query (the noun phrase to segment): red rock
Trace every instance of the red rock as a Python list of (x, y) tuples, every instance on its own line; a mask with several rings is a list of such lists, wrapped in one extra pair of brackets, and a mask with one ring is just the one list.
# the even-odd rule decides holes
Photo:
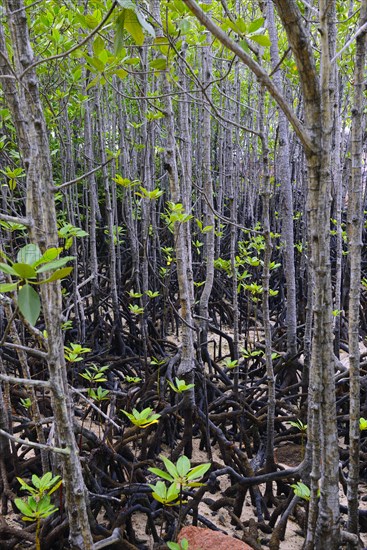
[(179, 543), (185, 537), (189, 543), (189, 550), (254, 550), (250, 546), (243, 542), (218, 531), (214, 531), (209, 529), (190, 526), (182, 528), (178, 536)]

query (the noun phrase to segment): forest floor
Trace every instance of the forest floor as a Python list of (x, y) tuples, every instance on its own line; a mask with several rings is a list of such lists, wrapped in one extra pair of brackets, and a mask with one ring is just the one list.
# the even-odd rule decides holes
[[(217, 528), (231, 537), (242, 539), (243, 532), (234, 523), (229, 511), (233, 506), (221, 506), (217, 512), (211, 509), (213, 502), (226, 496), (225, 491), (231, 489), (231, 482), (228, 475), (217, 478), (219, 483), (215, 493), (207, 491), (199, 504), (198, 511), (199, 515)], [(296, 467), (302, 460), (303, 449), (299, 442), (293, 442), (291, 438), (276, 445), (275, 452), (275, 459), (277, 464), (285, 469)], [(156, 550), (153, 539), (147, 528), (147, 515), (136, 511), (132, 516), (132, 525), (138, 547), (142, 550)], [(295, 517), (291, 515), (288, 521), (284, 539), (280, 544), (280, 550), (301, 550), (304, 542), (302, 530)], [(242, 524), (248, 528), (249, 522), (258, 522), (256, 509), (251, 500), (250, 492), (247, 492), (240, 519)], [(219, 337), (215, 334), (210, 334), (213, 357), (220, 349), (220, 357), (224, 358), (229, 354), (228, 345), (226, 340), (219, 341)], [(200, 442), (198, 438), (194, 438), (193, 445), (192, 465), (209, 462), (209, 457), (207, 452), (199, 448)], [(359, 491), (360, 501), (359, 506), (360, 510), (367, 510), (367, 483), (361, 480)], [(217, 443), (211, 447), (212, 461), (220, 468), (225, 467)], [(269, 547), (270, 534), (263, 533), (259, 528), (256, 539), (259, 547), (265, 549)], [(23, 527), (18, 514), (9, 513), (6, 517), (6, 521), (9, 525), (18, 529)], [(95, 421), (89, 420), (88, 429), (100, 438), (103, 427)], [(348, 355), (342, 351), (340, 360), (344, 367), (348, 368)], [(347, 499), (341, 487), (340, 492), (340, 503), (347, 508)], [(100, 513), (98, 517), (98, 522), (108, 528), (104, 514)], [(21, 549), (32, 548), (31, 544), (19, 543), (16, 548)], [(163, 455), (169, 456), (171, 449), (162, 444)], [(364, 545), (367, 549), (367, 532), (360, 535)], [(343, 513), (340, 520), (343, 528), (348, 518)], [(192, 517), (187, 517), (183, 524), (189, 526), (192, 522)], [(265, 485), (259, 485), (260, 492), (264, 495)], [(303, 509), (303, 515), (305, 518), (304, 502), (297, 505)], [(341, 438), (339, 442), (341, 448), (347, 447)], [(177, 339), (173, 336), (169, 338), (177, 345)], [(198, 527), (206, 527), (199, 519)], [(259, 338), (259, 334), (254, 334), (254, 341)], [(161, 529), (160, 524), (156, 524), (157, 532)], [(284, 424), (288, 427), (290, 423), (286, 420)], [(29, 450), (26, 455), (32, 454), (33, 450)], [(270, 508), (268, 512), (273, 513), (274, 508)], [(275, 483), (273, 482), (274, 491), (276, 491)], [(149, 475), (147, 481), (152, 482)]]
[[(209, 507), (204, 501), (199, 504), (199, 514), (206, 518), (224, 533), (232, 537), (242, 539), (242, 533), (232, 522), (231, 517), (227, 510), (223, 508), (218, 512), (212, 512)], [(280, 550), (301, 550), (304, 542), (304, 537), (300, 527), (292, 514), (288, 521), (284, 539), (280, 544)], [(134, 522), (134, 527), (138, 539), (143, 542), (149, 550), (154, 550), (154, 544), (152, 538), (147, 535), (146, 530), (146, 519), (144, 515), (136, 514)], [(250, 495), (249, 493), (246, 497), (241, 516), (241, 522), (246, 525), (250, 519), (257, 521), (255, 508), (252, 504)], [(292, 467), (298, 463), (296, 456), (300, 457), (300, 448), (296, 449), (297, 445), (287, 445), (288, 452), (283, 452), (282, 458), (286, 458), (286, 462), (279, 464), (285, 467)], [(194, 444), (193, 463), (199, 463), (206, 462), (208, 459), (205, 451), (201, 451), (198, 447), (198, 441), (195, 439)], [(363, 510), (367, 510), (367, 483), (364, 482), (360, 484), (360, 498), (359, 509)], [(221, 498), (226, 488), (230, 486), (229, 480), (221, 480), (220, 489), (215, 495), (210, 494), (210, 499), (215, 500)], [(269, 536), (265, 535), (258, 541), (264, 550), (268, 549)], [(340, 503), (347, 507), (347, 499), (341, 487), (340, 492)], [(221, 462), (220, 456), (218, 451), (216, 448), (212, 449), (213, 459), (217, 462)], [(367, 549), (367, 533), (360, 533), (360, 538)], [(342, 514), (341, 517), (342, 526), (346, 524), (347, 518), (346, 514)], [(259, 485), (260, 491), (263, 493), (265, 486)], [(198, 527), (207, 527), (198, 521)]]

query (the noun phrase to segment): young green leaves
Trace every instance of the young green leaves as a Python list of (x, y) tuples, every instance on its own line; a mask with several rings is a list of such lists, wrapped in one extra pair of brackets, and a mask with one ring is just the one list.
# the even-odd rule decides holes
[[(74, 259), (73, 255), (62, 258), (58, 257), (63, 248), (49, 248), (42, 254), (37, 244), (28, 244), (20, 249), (17, 255), (17, 261), (13, 262), (6, 256), (2, 252), (2, 256), (7, 260), (7, 263), (0, 262), (0, 271), (16, 278), (16, 282), (0, 284), (0, 292), (9, 292), (18, 290), (17, 302), (20, 311), (23, 316), (31, 325), (35, 325), (40, 314), (41, 308), (40, 298), (32, 285), (39, 285), (59, 280), (64, 278), (69, 275), (73, 268), (71, 267), (64, 267), (66, 263)], [(44, 279), (38, 281), (38, 276), (46, 272), (48, 276)]]
[(133, 408), (132, 414), (122, 409), (121, 410), (134, 425), (140, 428), (146, 428), (151, 425), (158, 422), (161, 415), (157, 413), (153, 413), (153, 409), (147, 406), (143, 411), (139, 412), (137, 409)]
[(171, 505), (182, 504), (182, 489), (202, 486), (202, 483), (197, 482), (210, 468), (210, 463), (205, 463), (192, 468), (190, 461), (185, 455), (181, 456), (175, 464), (167, 458), (162, 455), (160, 457), (164, 464), (167, 471), (164, 471), (158, 468), (149, 468), (149, 471), (155, 474), (159, 477), (171, 483), (168, 488), (163, 481), (157, 481), (156, 485), (148, 484), (152, 491), (152, 495), (155, 500), (165, 505)]
[(31, 494), (26, 501), (19, 498), (15, 499), (15, 504), (23, 515), (22, 519), (25, 521), (38, 521), (43, 518), (46, 518), (59, 509), (50, 503), (50, 495), (56, 491), (60, 486), (62, 482), (60, 476), (53, 477), (51, 472), (48, 472), (40, 478), (34, 474), (32, 478), (33, 487), (29, 485), (21, 478), (17, 478), (21, 486), (21, 490), (26, 490)]
[(196, 481), (204, 475), (210, 468), (210, 463), (205, 463), (192, 468), (191, 465), (190, 460), (184, 455), (179, 458), (176, 465), (167, 458), (160, 454), (160, 457), (164, 464), (167, 471), (166, 472), (157, 468), (149, 468), (149, 471), (181, 488), (198, 487), (202, 485)]

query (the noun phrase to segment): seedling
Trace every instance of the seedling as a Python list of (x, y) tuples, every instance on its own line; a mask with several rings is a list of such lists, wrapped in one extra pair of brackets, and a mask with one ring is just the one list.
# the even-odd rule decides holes
[(26, 399), (21, 398), (20, 401), (21, 405), (27, 410), (31, 407), (32, 403), (30, 398), (24, 398)]
[(305, 424), (299, 419), (296, 420), (298, 421), (291, 421), (290, 424), (293, 427), (297, 428), (301, 433), (301, 443), (302, 455), (302, 459), (304, 456), (304, 440), (307, 430), (307, 424)]
[(176, 378), (175, 376), (175, 384), (169, 380), (167, 380), (168, 383), (172, 390), (176, 393), (180, 394), (194, 387), (196, 385), (194, 384), (186, 384), (185, 380)]
[(159, 296), (159, 292), (158, 291), (154, 291), (148, 290), (144, 293), (151, 299), (155, 298)]
[(110, 392), (106, 389), (103, 389), (100, 385), (95, 391), (93, 388), (89, 388), (88, 391), (88, 396), (95, 401), (99, 403), (105, 400), (106, 400), (110, 399), (107, 397)]
[(132, 414), (127, 412), (123, 409), (120, 409), (128, 418), (134, 425), (138, 427), (143, 429), (155, 423), (158, 423), (158, 419), (159, 419), (161, 415), (157, 413), (153, 413), (153, 409), (147, 406), (143, 411), (139, 412), (137, 409), (133, 408)]
[(170, 541), (166, 543), (169, 549), (172, 550), (188, 550), (189, 546), (188, 540), (185, 538), (184, 538), (179, 542), (181, 543), (172, 542)]
[(306, 485), (299, 481), (295, 484), (290, 485), (293, 489), (296, 496), (306, 501), (309, 501), (311, 493), (310, 492), (310, 488)]
[(233, 369), (237, 367), (238, 365), (238, 360), (231, 360), (230, 358), (226, 358), (223, 362), (226, 368), (229, 369)]
[(157, 468), (148, 468), (149, 471), (166, 480), (180, 488), (197, 487), (202, 486), (202, 484), (195, 481), (203, 476), (210, 468), (210, 463), (205, 463), (192, 468), (191, 465), (190, 460), (184, 455), (179, 458), (176, 465), (167, 458), (160, 454), (160, 457), (164, 464), (167, 471), (166, 472)]
[[(105, 382), (108, 380), (107, 379), (104, 373), (109, 369), (109, 366), (105, 366), (99, 367), (96, 365), (92, 365), (88, 370), (88, 368), (82, 373), (80, 373), (80, 376), (89, 381), (91, 384), (94, 383), (96, 384)], [(88, 349), (90, 348), (85, 348)]]
[(259, 350), (248, 350), (245, 348), (241, 348), (240, 352), (244, 359), (250, 359), (263, 355), (263, 351)]
[(177, 504), (180, 496), (180, 491), (177, 487), (175, 483), (173, 483), (167, 488), (166, 484), (162, 481), (157, 481), (156, 485), (148, 484), (152, 490), (152, 494), (153, 498), (162, 504), (166, 506), (172, 506)]
[[(311, 492), (309, 487), (303, 483), (299, 481), (295, 484), (290, 485), (293, 489), (296, 496), (306, 501), (310, 501), (311, 496)], [(320, 495), (320, 491), (318, 488), (317, 494), (318, 498)]]
[(90, 352), (92, 348), (85, 348), (78, 344), (71, 343), (70, 346), (65, 346), (64, 349), (64, 356), (67, 362), (72, 363), (79, 362), (83, 360), (82, 354), (83, 355)]
[(131, 298), (137, 298), (135, 299), (142, 297), (143, 294), (139, 292), (135, 292), (132, 290), (130, 291), (128, 292), (130, 293), (128, 293)]
[(60, 476), (52, 477), (52, 472), (48, 472), (40, 478), (34, 474), (32, 478), (33, 487), (29, 485), (21, 478), (17, 478), (21, 486), (21, 490), (27, 490), (30, 494), (26, 501), (16, 497), (14, 503), (23, 515), (22, 521), (36, 522), (36, 550), (40, 550), (40, 533), (41, 519), (47, 518), (59, 509), (51, 503), (51, 494), (55, 492), (60, 486), (62, 482)]
[(59, 237), (65, 240), (64, 249), (67, 250), (72, 246), (75, 237), (79, 238), (88, 236), (87, 232), (80, 228), (76, 227), (69, 223), (64, 223), (62, 227), (59, 228), (58, 233)]
[(137, 377), (125, 376), (125, 378), (126, 382), (131, 383), (137, 384), (138, 383), (143, 379), (139, 377)]
[(130, 304), (129, 303), (129, 308), (130, 312), (134, 315), (138, 315), (143, 314), (144, 310), (144, 308), (139, 306), (135, 304), (134, 305)]
[(156, 468), (148, 468), (148, 470), (164, 480), (170, 482), (169, 488), (162, 482), (158, 481), (155, 486), (150, 485), (153, 491), (152, 496), (157, 500), (163, 504), (170, 505), (179, 504), (179, 517), (176, 531), (176, 536), (181, 523), (181, 518), (183, 499), (183, 490), (186, 488), (200, 487), (204, 484), (197, 482), (210, 468), (210, 463), (204, 463), (192, 468), (190, 461), (185, 455), (181, 456), (177, 461), (176, 465), (166, 457), (159, 455), (164, 464), (166, 471)]

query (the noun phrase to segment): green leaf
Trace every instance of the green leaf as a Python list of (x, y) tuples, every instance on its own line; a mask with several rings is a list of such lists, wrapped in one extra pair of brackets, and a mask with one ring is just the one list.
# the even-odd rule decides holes
[(210, 469), (211, 465), (210, 463), (204, 463), (206, 464), (202, 464), (195, 467), (188, 473), (187, 478), (188, 480), (197, 479), (201, 477)]
[(59, 269), (54, 272), (50, 277), (45, 280), (40, 282), (39, 284), (43, 284), (55, 281), (66, 277), (70, 274), (73, 269), (73, 267), (64, 267), (66, 268)]
[(33, 515), (33, 512), (31, 508), (26, 502), (19, 498), (16, 498), (14, 501), (15, 504), (22, 514), (29, 517)]
[(126, 9), (136, 10), (135, 5), (131, 0), (117, 0), (119, 5), (123, 8)]
[(124, 27), (129, 33), (135, 42), (138, 46), (142, 46), (144, 42), (144, 35), (141, 24), (138, 19), (137, 15), (134, 10), (130, 9), (125, 9)]
[(271, 42), (268, 36), (264, 35), (251, 35), (253, 36), (249, 36), (248, 38), (262, 46), (267, 47), (271, 46)]
[(150, 67), (153, 69), (160, 70), (164, 70), (167, 68), (167, 64), (166, 59), (162, 58), (158, 58), (150, 62)]
[(91, 66), (93, 68), (98, 72), (103, 72), (105, 68), (105, 63), (103, 63), (103, 61), (97, 57), (91, 57), (87, 55), (85, 55), (85, 57), (88, 62)]
[(30, 486), (21, 478), (17, 477), (17, 479), (21, 486), (21, 490), (26, 490), (30, 492), (31, 493), (35, 493), (35, 489)]
[[(97, 85), (101, 78), (101, 76), (100, 74), (95, 77), (95, 78), (91, 80), (86, 88), (86, 92), (87, 91), (94, 86)], [(68, 250), (71, 246), (73, 242), (73, 237), (69, 237), (66, 241), (65, 246), (65, 250)]]
[(18, 283), (3, 283), (5, 284), (0, 284), (0, 292), (10, 292), (16, 289), (18, 285)]
[(185, 477), (189, 471), (191, 466), (190, 461), (185, 455), (183, 455), (177, 460), (176, 467), (177, 471), (180, 476), (181, 477)]
[(145, 30), (147, 32), (154, 38), (155, 37), (155, 33), (154, 29), (150, 23), (148, 23), (143, 15), (140, 11), (139, 9), (135, 8), (135, 12), (137, 17), (140, 24)]
[(114, 75), (115, 73), (120, 79), (124, 79), (128, 74), (128, 72), (121, 68), (114, 71)]
[(247, 32), (250, 34), (254, 33), (255, 32), (261, 28), (264, 24), (264, 18), (258, 18), (249, 24)]
[(98, 57), (100, 53), (104, 50), (104, 40), (99, 36), (97, 36), (94, 41), (92, 46), (95, 56)]
[(70, 261), (75, 259), (75, 256), (68, 256), (52, 262), (45, 264), (37, 270), (37, 273), (41, 273), (52, 270), (57, 269), (63, 266)]
[[(38, 490), (40, 487), (40, 478), (35, 474), (33, 474), (32, 477), (32, 482), (35, 488), (36, 487)], [(46, 473), (45, 475), (47, 475)], [(52, 477), (52, 474), (51, 475)]]
[(186, 19), (181, 19), (177, 24), (178, 27), (183, 35), (187, 34), (190, 31), (191, 27), (191, 23)]
[(167, 501), (171, 501), (176, 500), (179, 496), (179, 490), (176, 484), (177, 483), (172, 483), (168, 489), (167, 492)]
[(160, 469), (156, 468), (148, 468), (149, 471), (162, 478), (168, 481), (172, 482), (174, 478), (167, 473)]
[(162, 498), (166, 498), (165, 497), (167, 493), (167, 490), (165, 485), (164, 482), (160, 481), (158, 481), (155, 486), (153, 485), (149, 485), (157, 495), (158, 495)]
[(295, 495), (307, 501), (311, 500), (310, 499), (311, 492), (309, 487), (303, 483), (299, 481), (295, 484), (292, 484), (291, 487), (293, 488)]
[(17, 263), (24, 263), (30, 265), (32, 265), (40, 259), (42, 255), (38, 245), (34, 244), (30, 244), (25, 246), (20, 249), (17, 255)]
[(173, 478), (177, 478), (178, 477), (178, 473), (176, 468), (174, 464), (167, 458), (162, 455), (160, 455), (160, 457), (162, 460), (165, 466), (166, 470), (170, 473)]
[(27, 263), (16, 263), (12, 266), (17, 275), (23, 279), (35, 279), (37, 276), (36, 270), (32, 266)]
[(114, 51), (115, 55), (119, 55), (123, 52), (124, 40), (124, 26), (125, 14), (125, 10), (121, 10), (123, 11), (120, 13), (116, 19), (115, 26), (114, 47)]
[(32, 267), (36, 267), (41, 264), (55, 260), (63, 249), (62, 247), (58, 248), (54, 247), (46, 250), (39, 260), (34, 263)]
[(100, 22), (98, 18), (90, 14), (87, 14), (85, 17), (85, 22), (87, 26), (91, 29), (94, 29), (99, 23)]
[(41, 304), (39, 296), (35, 290), (28, 284), (25, 284), (20, 290), (18, 294), (18, 303), (19, 309), (22, 314), (27, 321), (33, 326), (34, 326), (40, 314)]
[(16, 273), (12, 267), (10, 265), (0, 262), (0, 271), (1, 271), (8, 274), (12, 275), (16, 275)]

